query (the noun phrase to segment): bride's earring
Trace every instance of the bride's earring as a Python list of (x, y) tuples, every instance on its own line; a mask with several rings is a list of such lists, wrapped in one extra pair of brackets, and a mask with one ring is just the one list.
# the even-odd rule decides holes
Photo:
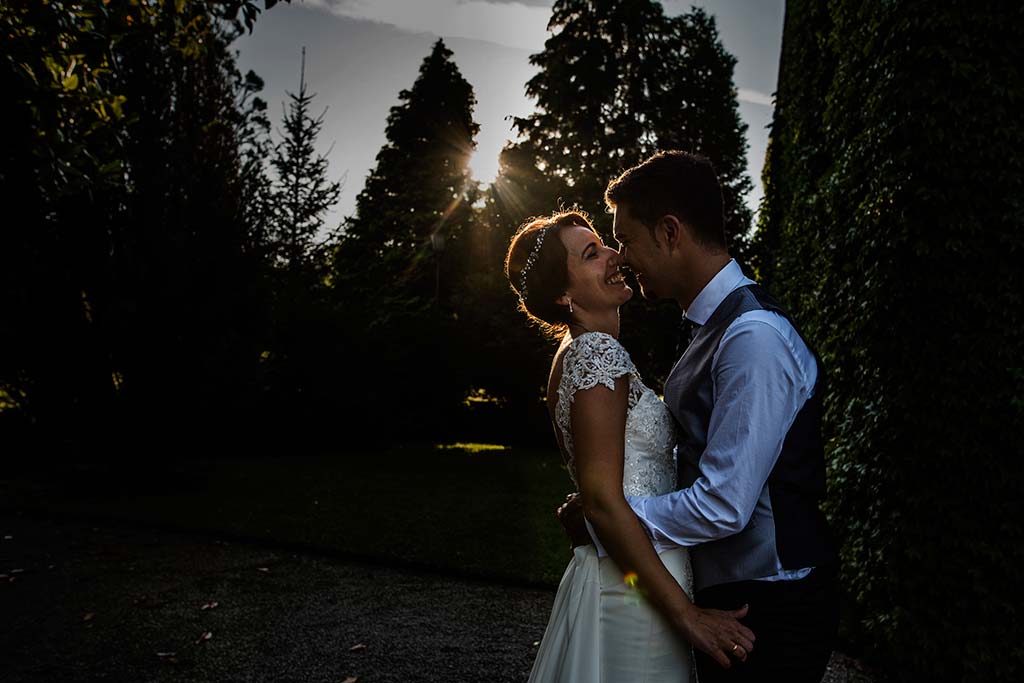
[(568, 303), (569, 313), (572, 314), (573, 312), (572, 302), (571, 297), (569, 300), (568, 298)]

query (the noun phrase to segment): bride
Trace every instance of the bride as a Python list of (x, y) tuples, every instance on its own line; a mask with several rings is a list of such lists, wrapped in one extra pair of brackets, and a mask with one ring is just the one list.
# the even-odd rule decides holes
[(549, 411), (568, 471), (581, 495), (588, 530), (595, 543), (578, 545), (558, 587), (553, 609), (529, 679), (533, 682), (649, 682), (695, 680), (692, 645), (709, 654), (727, 668), (730, 653), (742, 660), (752, 648), (753, 634), (736, 620), (745, 616), (745, 609), (732, 612), (701, 609), (692, 604), (692, 578), (688, 550), (676, 546), (654, 547), (623, 495), (656, 496), (676, 489), (674, 419), (652, 390), (643, 384), (626, 350), (618, 341), (619, 327), (618, 308), (633, 295), (619, 270), (618, 252), (604, 245), (583, 213), (571, 211), (533, 220), (520, 228), (509, 247), (504, 270), (519, 298), (519, 308), (547, 332), (562, 339), (552, 364), (547, 393)]

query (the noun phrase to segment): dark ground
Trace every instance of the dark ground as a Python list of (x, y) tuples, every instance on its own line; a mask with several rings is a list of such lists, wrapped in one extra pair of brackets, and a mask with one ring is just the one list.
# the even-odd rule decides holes
[[(320, 681), (332, 683), (422, 681), (467, 682), (525, 681), (554, 596), (551, 591), (293, 553), (278, 546), (223, 541), (214, 537), (78, 522), (7, 513), (0, 516), (0, 653), (0, 680), (10, 683), (30, 681)], [(831, 682), (870, 683), (855, 661), (837, 654), (826, 679)]]

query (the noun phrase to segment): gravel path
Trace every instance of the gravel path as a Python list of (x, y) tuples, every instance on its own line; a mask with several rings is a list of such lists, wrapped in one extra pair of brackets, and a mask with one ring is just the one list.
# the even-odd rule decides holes
[[(295, 554), (284, 550), (205, 537), (0, 515), (0, 611), (5, 626), (0, 632), (0, 679), (9, 683), (24, 681), (298, 681), (335, 682), (525, 682), (552, 603), (552, 592)], [(837, 654), (825, 680), (834, 683), (871, 683), (854, 661)]]

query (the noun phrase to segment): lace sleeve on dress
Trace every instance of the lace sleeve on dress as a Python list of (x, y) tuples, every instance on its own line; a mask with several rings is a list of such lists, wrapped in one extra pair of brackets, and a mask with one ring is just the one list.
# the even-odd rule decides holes
[(592, 388), (600, 384), (614, 391), (616, 378), (636, 372), (635, 368), (627, 352), (615, 338), (605, 333), (594, 332), (584, 334), (573, 341), (571, 348), (566, 352), (563, 362), (563, 380), (560, 384), (559, 393), (571, 403), (576, 392)]

